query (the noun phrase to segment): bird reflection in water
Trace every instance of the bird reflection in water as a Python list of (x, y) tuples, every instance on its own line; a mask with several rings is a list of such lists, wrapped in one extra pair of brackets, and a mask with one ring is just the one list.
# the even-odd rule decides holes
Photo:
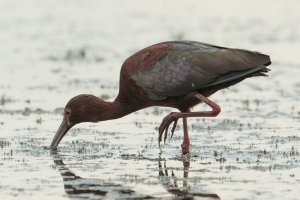
[(175, 174), (173, 170), (171, 170), (171, 175), (169, 175), (169, 173), (168, 169), (166, 165), (166, 161), (164, 161), (164, 165), (163, 167), (161, 161), (158, 162), (159, 168), (159, 176), (162, 184), (165, 189), (169, 192), (178, 197), (183, 197), (178, 199), (182, 199), (186, 200), (199, 199), (204, 199), (202, 198), (209, 199), (220, 199), (220, 197), (216, 194), (197, 193), (193, 192), (189, 192), (188, 189), (189, 185), (188, 184), (188, 175), (189, 171), (190, 163), (189, 161), (183, 161), (183, 183), (182, 188), (184, 189), (180, 189), (178, 185), (178, 179)]
[[(141, 194), (131, 189), (124, 186), (103, 180), (99, 179), (87, 178), (83, 178), (78, 176), (67, 167), (64, 163), (60, 156), (52, 152), (53, 157), (55, 166), (57, 167), (63, 179), (64, 185), (64, 189), (67, 195), (72, 199), (84, 198), (91, 199), (155, 199), (157, 198)], [(177, 183), (177, 178), (172, 170), (170, 177), (166, 165), (166, 161), (163, 168), (159, 160), (159, 178), (161, 183), (165, 189), (176, 197), (162, 198), (167, 199), (186, 200), (203, 198), (208, 199), (220, 199), (217, 194), (191, 193), (188, 191), (180, 190)], [(184, 167), (183, 176), (183, 188), (188, 188), (188, 171), (190, 162), (183, 162)]]
[(80, 198), (89, 199), (152, 199), (152, 197), (144, 195), (139, 194), (132, 190), (121, 185), (105, 181), (100, 179), (84, 178), (78, 176), (69, 169), (63, 162), (60, 158), (54, 158), (54, 162), (58, 169), (63, 179), (65, 192), (72, 199), (76, 199)]

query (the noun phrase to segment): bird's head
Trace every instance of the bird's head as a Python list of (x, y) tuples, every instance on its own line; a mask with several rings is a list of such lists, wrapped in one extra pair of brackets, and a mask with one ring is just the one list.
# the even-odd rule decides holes
[(75, 125), (84, 122), (96, 122), (101, 121), (101, 108), (101, 104), (105, 104), (106, 102), (92, 95), (87, 95), (83, 94), (74, 97), (68, 102), (64, 109), (63, 120), (59, 128), (56, 133), (50, 146), (51, 150), (56, 149), (59, 143), (67, 132)]

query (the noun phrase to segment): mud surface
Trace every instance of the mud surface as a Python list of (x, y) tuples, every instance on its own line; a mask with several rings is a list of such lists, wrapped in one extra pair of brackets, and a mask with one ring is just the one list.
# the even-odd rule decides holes
[[(297, 0), (277, 1), (222, 1), (140, 1), (134, 0), (126, 1), (36, 0), (21, 1), (13, 0), (0, 0), (0, 7), (0, 162), (0, 199), (116, 199), (120, 198), (133, 199), (159, 198), (164, 199), (184, 199), (180, 196), (198, 199), (299, 199), (300, 169), (300, 69), (299, 53), (300, 41), (300, 4)], [(195, 40), (226, 46), (244, 48), (261, 51), (272, 56), (271, 76), (250, 79), (214, 95), (210, 98), (222, 106), (222, 113), (216, 118), (188, 119), (192, 148), (190, 156), (182, 156), (180, 146), (182, 142), (182, 123), (179, 124), (173, 138), (168, 140), (159, 148), (157, 143), (158, 135), (157, 129), (163, 117), (173, 110), (164, 108), (150, 108), (142, 110), (120, 119), (96, 124), (88, 123), (81, 124), (72, 129), (61, 142), (57, 152), (50, 152), (48, 148), (62, 118), (63, 107), (70, 98), (81, 93), (93, 94), (112, 101), (118, 92), (119, 69), (123, 61), (134, 52), (149, 45), (163, 41), (180, 39)], [(208, 109), (201, 104), (195, 110)]]

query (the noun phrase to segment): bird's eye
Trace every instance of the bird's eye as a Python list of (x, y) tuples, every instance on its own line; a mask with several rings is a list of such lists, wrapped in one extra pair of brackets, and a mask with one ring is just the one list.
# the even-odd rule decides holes
[(65, 110), (65, 114), (68, 116), (72, 115), (71, 114), (71, 111), (69, 110)]

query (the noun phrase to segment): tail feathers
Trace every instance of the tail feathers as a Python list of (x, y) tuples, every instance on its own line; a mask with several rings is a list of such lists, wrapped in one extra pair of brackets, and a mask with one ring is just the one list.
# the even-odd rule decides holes
[(235, 73), (233, 74), (230, 74), (230, 76), (232, 76), (234, 75), (234, 78), (226, 78), (222, 80), (217, 80), (212, 83), (197, 90), (200, 93), (206, 96), (210, 96), (211, 95), (217, 91), (222, 89), (227, 88), (240, 82), (247, 78), (255, 77), (258, 76), (262, 76), (266, 77), (268, 76), (267, 73), (271, 70), (265, 67), (257, 71), (255, 71), (251, 73), (243, 73), (243, 75), (239, 75)]
[(268, 76), (268, 74), (267, 73), (272, 70), (268, 69), (270, 68), (265, 68), (261, 70), (250, 74), (244, 78), (252, 77), (259, 76), (269, 77)]
[(269, 62), (268, 62), (263, 65), (267, 66), (271, 65), (272, 62), (271, 61), (269, 56), (268, 55), (269, 59)]
[(250, 77), (255, 76), (266, 76), (266, 73), (271, 70), (265, 67), (267, 66), (264, 65), (262, 65), (257, 67), (249, 70), (235, 71), (229, 72), (225, 74), (222, 75), (212, 82), (208, 84), (203, 86), (204, 87), (198, 88), (201, 89), (206, 88), (214, 86), (228, 83), (238, 79)]

